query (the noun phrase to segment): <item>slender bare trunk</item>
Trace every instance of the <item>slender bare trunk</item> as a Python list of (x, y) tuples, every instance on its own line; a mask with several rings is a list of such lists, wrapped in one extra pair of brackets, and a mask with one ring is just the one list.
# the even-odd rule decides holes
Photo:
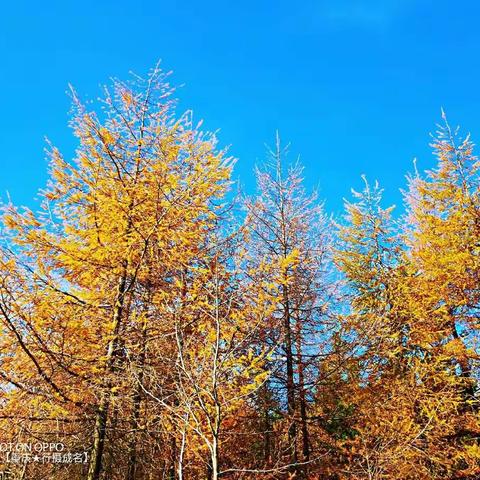
[(142, 326), (141, 349), (138, 362), (138, 366), (139, 370), (133, 402), (132, 434), (129, 446), (129, 454), (128, 463), (127, 480), (134, 480), (137, 469), (137, 449), (138, 427), (140, 417), (142, 398), (142, 390), (146, 353), (147, 335), (148, 321), (148, 314)]
[(218, 480), (219, 476), (219, 472), (218, 469), (219, 465), (218, 458), (218, 438), (215, 434), (212, 442), (211, 459), (211, 480)]
[(106, 382), (102, 390), (98, 407), (95, 419), (93, 447), (90, 456), (89, 468), (87, 476), (87, 480), (99, 480), (102, 467), (103, 454), (104, 450), (109, 409), (111, 397), (112, 378), (111, 377), (114, 370), (116, 357), (118, 353), (118, 339), (121, 323), (124, 304), (124, 299), (126, 288), (127, 266), (127, 262), (125, 261), (122, 275), (119, 282), (116, 298), (113, 316), (113, 333), (112, 337), (108, 343), (107, 349), (105, 373), (106, 377)]
[(298, 381), (298, 388), (299, 402), (300, 416), (302, 440), (302, 450), (303, 462), (308, 462), (310, 458), (310, 450), (308, 426), (307, 415), (307, 405), (305, 385), (305, 367), (302, 352), (302, 338), (301, 323), (297, 320), (296, 327), (296, 341), (297, 359)]
[[(463, 380), (465, 384), (464, 389), (464, 395), (466, 403), (472, 399), (475, 395), (475, 384), (472, 378), (470, 366), (467, 357), (463, 357), (463, 358), (456, 359), (460, 369), (460, 373)], [(463, 341), (458, 331), (456, 321), (452, 309), (449, 309), (450, 318), (452, 335), (455, 339), (463, 343)]]
[(310, 460), (310, 447), (308, 427), (307, 412), (307, 404), (305, 396), (305, 392), (304, 388), (300, 387), (301, 388), (300, 393), (300, 411), (302, 434), (302, 445), (303, 461), (305, 462)]
[(264, 461), (266, 465), (270, 464), (271, 456), (271, 445), (270, 428), (271, 430), (270, 421), (270, 417), (268, 407), (266, 404), (264, 411)]
[(297, 469), (296, 464), (298, 460), (296, 440), (297, 440), (297, 427), (295, 417), (296, 408), (295, 395), (294, 362), (293, 353), (291, 315), (290, 310), (290, 304), (288, 296), (288, 291), (286, 286), (283, 287), (284, 307), (285, 347), (287, 378), (287, 405), (288, 421), (290, 422), (288, 430), (288, 438), (290, 454), (291, 471), (296, 473)]
[[(177, 472), (178, 476), (178, 480), (183, 480), (183, 465), (184, 457), (186, 442), (187, 427), (185, 426), (182, 430), (182, 435), (179, 453), (178, 457)], [(186, 420), (188, 423), (188, 416)]]
[(140, 415), (141, 397), (140, 393), (137, 388), (135, 395), (133, 409), (134, 409), (133, 414), (132, 426), (133, 430), (132, 433), (132, 437), (129, 444), (129, 454), (128, 461), (127, 480), (134, 480), (137, 468), (137, 435), (138, 423)]

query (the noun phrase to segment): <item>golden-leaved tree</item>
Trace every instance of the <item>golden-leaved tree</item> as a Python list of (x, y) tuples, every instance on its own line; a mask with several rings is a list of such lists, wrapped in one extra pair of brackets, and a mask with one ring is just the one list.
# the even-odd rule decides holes
[[(401, 467), (403, 442), (408, 440), (405, 430), (400, 429), (400, 419), (405, 418), (405, 425), (409, 425), (409, 408), (401, 403), (405, 390), (408, 385), (405, 348), (407, 342), (408, 324), (399, 312), (398, 297), (403, 270), (399, 240), (395, 232), (391, 214), (392, 208), (383, 209), (381, 205), (382, 192), (377, 183), (372, 187), (365, 181), (365, 187), (362, 192), (353, 192), (355, 200), (347, 203), (345, 221), (340, 227), (339, 234), (342, 240), (334, 258), (345, 279), (349, 310), (342, 317), (342, 336), (349, 345), (350, 351), (343, 369), (349, 384), (340, 390), (331, 408), (339, 419), (332, 426), (332, 432), (345, 446), (344, 456), (346, 477), (375, 479), (386, 478), (407, 478)], [(391, 477), (396, 469), (400, 477)]]
[(451, 409), (443, 423), (440, 416), (434, 418), (434, 423), (440, 428), (436, 436), (439, 447), (431, 456), (442, 466), (442, 471), (460, 478), (473, 478), (480, 474), (478, 437), (480, 433), (480, 422), (477, 393), (478, 387), (479, 333), (478, 312), (480, 307), (478, 283), (480, 271), (479, 254), (480, 225), (479, 208), (479, 163), (473, 152), (473, 145), (469, 137), (462, 138), (458, 130), (452, 130), (443, 114), (443, 123), (434, 139), (433, 146), (438, 162), (437, 166), (423, 177), (418, 174), (410, 178), (408, 190), (406, 194), (409, 227), (405, 232), (411, 275), (407, 288), (409, 304), (413, 306), (416, 320), (412, 328), (412, 337), (424, 354), (425, 361), (436, 369), (436, 375), (430, 381), (438, 402), (450, 400)]
[(475, 362), (477, 358), (476, 280), (478, 273), (476, 215), (476, 162), (468, 139), (456, 145), (456, 137), (446, 124), (434, 144), (439, 160), (439, 166), (424, 179), (417, 175), (410, 180), (410, 189), (406, 194), (408, 213), (401, 228), (392, 221), (389, 209), (380, 208), (381, 190), (367, 186), (354, 204), (347, 204), (347, 222), (339, 230), (345, 244), (336, 254), (336, 262), (345, 275), (351, 312), (343, 318), (343, 335), (349, 337), (352, 353), (347, 372), (354, 373), (347, 388), (342, 390), (341, 403), (348, 406), (342, 427), (348, 434), (344, 442), (347, 478), (429, 479), (442, 478), (476, 478), (479, 472), (478, 417)]
[[(160, 315), (163, 299), (175, 294), (174, 279), (198, 256), (202, 238), (214, 227), (220, 201), (229, 186), (230, 162), (216, 147), (215, 137), (200, 132), (193, 124), (190, 113), (176, 117), (171, 92), (164, 74), (157, 68), (145, 79), (138, 78), (132, 83), (113, 82), (113, 90), (104, 92), (103, 111), (95, 113), (82, 104), (74, 93), (74, 112), (72, 126), (79, 142), (74, 161), (66, 161), (57, 149), (51, 148), (51, 178), (39, 212), (7, 206), (3, 225), (7, 231), (2, 246), (0, 272), (0, 309), (2, 326), (1, 365), (3, 391), (2, 412), (19, 420), (8, 433), (10, 440), (58, 438), (74, 450), (88, 449), (89, 455), (88, 472), (83, 466), (73, 465), (65, 478), (99, 479), (103, 469), (114, 468), (115, 439), (130, 436), (130, 461), (134, 463), (141, 394), (128, 374), (131, 361), (140, 364), (151, 359), (144, 358), (149, 339), (174, 332), (174, 325), (166, 325)], [(109, 478), (121, 478), (115, 469), (110, 471)]]

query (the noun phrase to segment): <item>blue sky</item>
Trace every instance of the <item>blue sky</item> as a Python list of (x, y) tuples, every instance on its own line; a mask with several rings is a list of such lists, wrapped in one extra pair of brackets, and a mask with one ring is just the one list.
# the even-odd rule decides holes
[(417, 156), (419, 169), (430, 168), (434, 161), (428, 146), (430, 133), (440, 119), (440, 109), (443, 105), (452, 123), (472, 132), (473, 140), (480, 138), (480, 91), (478, 84), (480, 69), (480, 3), (470, 0), (454, 3), (447, 0), (417, 0), (241, 1), (99, 1), (18, 1), (2, 2), (0, 14), (0, 194), (3, 199), (7, 191), (15, 203), (32, 205), (34, 196), (46, 181), (45, 135), (70, 157), (76, 144), (67, 125), (69, 105), (66, 89), (70, 81), (83, 98), (96, 98), (111, 75), (126, 79), (130, 70), (143, 74), (160, 58), (165, 69), (174, 70), (173, 83), (185, 85), (179, 90), (180, 109), (191, 108), (209, 130), (220, 129), (220, 139), (238, 159), (235, 174), (249, 193), (253, 191), (252, 166), (264, 159), (264, 143), (272, 142), (277, 128), (285, 141), (291, 141), (291, 159), (300, 153), (308, 186), (318, 186), (330, 212), (341, 212), (342, 198), (349, 196), (350, 187), (361, 188), (361, 173), (385, 186), (385, 202), (399, 204), (405, 174), (412, 169), (412, 159)]

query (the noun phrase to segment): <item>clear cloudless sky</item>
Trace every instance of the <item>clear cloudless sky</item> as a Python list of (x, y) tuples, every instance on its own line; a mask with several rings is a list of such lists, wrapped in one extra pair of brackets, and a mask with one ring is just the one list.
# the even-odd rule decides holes
[(405, 174), (412, 169), (412, 160), (416, 156), (419, 169), (432, 168), (434, 161), (428, 145), (443, 106), (452, 124), (459, 124), (480, 143), (480, 54), (480, 3), (474, 0), (375, 0), (231, 1), (211, 0), (199, 1), (127, 0), (37, 1), (0, 1), (0, 197), (5, 199), (7, 190), (14, 203), (32, 206), (38, 189), (44, 186), (47, 175), (44, 137), (48, 138), (71, 158), (76, 144), (68, 125), (69, 100), (65, 92), (70, 82), (84, 99), (95, 99), (111, 76), (127, 78), (130, 70), (143, 75), (161, 58), (164, 69), (174, 71), (172, 82), (182, 86), (179, 91), (180, 109), (192, 108), (197, 119), (204, 118), (206, 128), (219, 131), (220, 140), (238, 160), (235, 173), (248, 193), (254, 192), (253, 166), (264, 159), (264, 142), (272, 143), (277, 128), (285, 141), (291, 141), (290, 158), (301, 157), (308, 186), (317, 186), (330, 212), (341, 212), (343, 197), (349, 197), (351, 187), (361, 188), (361, 173), (385, 186), (385, 203), (400, 203)]

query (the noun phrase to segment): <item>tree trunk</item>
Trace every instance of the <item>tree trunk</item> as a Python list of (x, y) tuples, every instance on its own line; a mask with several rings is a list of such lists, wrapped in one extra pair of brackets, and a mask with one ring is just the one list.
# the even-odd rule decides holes
[[(460, 372), (461, 376), (465, 383), (464, 390), (464, 396), (466, 402), (473, 399), (475, 395), (475, 384), (472, 378), (470, 366), (467, 357), (457, 359), (457, 362), (460, 368)], [(451, 329), (453, 338), (460, 341), (465, 348), (465, 346), (458, 332), (455, 318), (453, 313), (453, 309), (449, 308), (449, 312), (451, 325)]]
[(178, 480), (183, 480), (183, 465), (184, 457), (186, 442), (186, 431), (187, 427), (185, 426), (182, 431), (182, 435), (180, 449), (178, 457), (178, 463), (177, 468)]
[(303, 365), (301, 359), (298, 366), (299, 370), (299, 387), (300, 413), (302, 433), (302, 447), (303, 461), (306, 462), (310, 460), (310, 449), (308, 428), (307, 415), (307, 405), (305, 393)]
[(219, 476), (218, 465), (218, 439), (215, 435), (212, 442), (211, 459), (211, 480), (218, 480)]
[(268, 406), (266, 404), (264, 412), (264, 461), (266, 465), (270, 464), (271, 457), (271, 453), (270, 424), (270, 418)]
[(294, 361), (293, 356), (292, 333), (290, 305), (287, 288), (284, 284), (283, 290), (284, 306), (285, 351), (286, 359), (287, 381), (287, 405), (288, 421), (290, 422), (288, 430), (288, 438), (290, 454), (290, 462), (292, 465), (290, 469), (293, 472), (297, 472), (298, 469), (296, 465), (298, 461), (296, 441), (297, 437), (297, 428), (295, 416), (296, 409), (295, 394)]
[(305, 386), (305, 366), (303, 362), (302, 349), (302, 337), (301, 324), (299, 320), (297, 320), (296, 327), (296, 347), (297, 359), (298, 381), (298, 390), (299, 398), (300, 416), (302, 439), (302, 457), (303, 462), (308, 462), (310, 458), (310, 451), (308, 427), (307, 416), (307, 406)]
[(129, 454), (128, 463), (127, 480), (135, 480), (135, 478), (137, 467), (137, 448), (138, 426), (140, 416), (142, 395), (142, 384), (144, 376), (144, 370), (146, 354), (147, 329), (148, 323), (148, 315), (143, 323), (142, 330), (141, 349), (139, 357), (139, 370), (135, 393), (133, 401), (132, 437), (129, 446)]
[(116, 298), (113, 316), (113, 334), (108, 344), (107, 348), (105, 374), (107, 378), (101, 394), (100, 400), (95, 419), (93, 448), (91, 452), (87, 480), (99, 480), (102, 468), (102, 464), (106, 433), (111, 394), (112, 380), (111, 376), (114, 370), (116, 357), (118, 353), (118, 337), (120, 329), (126, 288), (127, 266), (126, 260), (123, 267), (123, 272), (119, 282)]

